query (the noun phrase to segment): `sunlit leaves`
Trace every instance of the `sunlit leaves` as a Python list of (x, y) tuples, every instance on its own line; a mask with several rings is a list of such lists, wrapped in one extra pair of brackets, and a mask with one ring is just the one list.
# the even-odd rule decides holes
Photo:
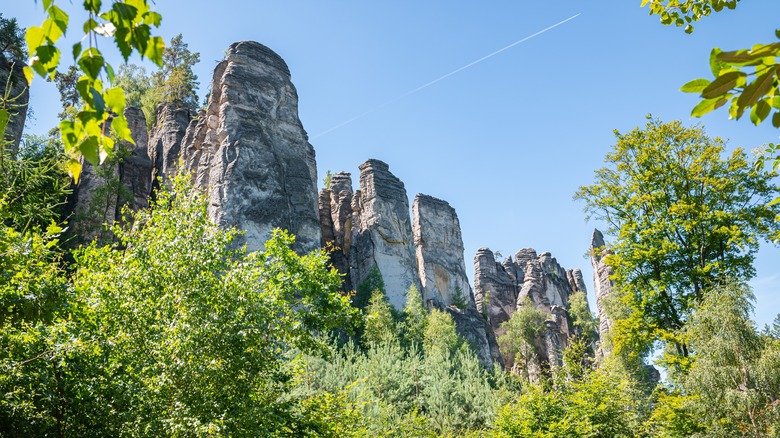
[[(615, 236), (614, 253), (605, 260), (614, 270), (614, 279), (621, 290), (621, 303), (627, 310), (617, 318), (612, 329), (617, 351), (648, 353), (653, 341), (663, 339), (679, 344), (679, 355), (687, 355), (684, 345), (679, 343), (677, 335), (711, 283), (725, 274), (745, 280), (755, 274), (751, 263), (761, 238), (772, 239), (780, 236), (780, 226), (773, 221), (779, 210), (765, 204), (778, 194), (778, 188), (771, 184), (772, 175), (762, 169), (755, 170), (741, 149), (726, 157), (722, 157), (724, 143), (719, 139), (709, 139), (700, 128), (685, 128), (678, 121), (666, 124), (651, 119), (644, 129), (636, 129), (626, 134), (617, 133), (617, 143), (605, 159), (609, 166), (596, 171), (596, 181), (592, 186), (581, 187), (576, 196), (587, 202), (587, 210), (610, 223), (610, 234)], [(716, 98), (703, 101), (711, 109), (722, 103)]]
[[(125, 101), (120, 88), (104, 90), (102, 84), (105, 76), (109, 82), (114, 80), (113, 68), (106, 61), (102, 53), (97, 48), (96, 37), (112, 38), (126, 61), (133, 52), (149, 59), (158, 65), (162, 65), (163, 39), (151, 35), (152, 27), (158, 27), (161, 22), (161, 15), (150, 10), (146, 0), (127, 0), (111, 2), (109, 10), (103, 11), (103, 3), (99, 0), (85, 0), (83, 6), (90, 16), (82, 26), (85, 37), (72, 46), (72, 55), (83, 75), (77, 89), (83, 105), (74, 119), (63, 121), (60, 126), (65, 149), (70, 158), (67, 167), (77, 182), (81, 166), (76, 164), (82, 157), (95, 165), (113, 152), (113, 141), (109, 140), (109, 127), (112, 123), (120, 138), (132, 142), (123, 113)], [(31, 56), (30, 68), (43, 77), (53, 78), (61, 58), (61, 53), (56, 43), (69, 27), (69, 16), (51, 0), (42, 2), (47, 17), (40, 27), (33, 26), (28, 29), (26, 39)], [(32, 78), (30, 72), (25, 70), (29, 82)]]

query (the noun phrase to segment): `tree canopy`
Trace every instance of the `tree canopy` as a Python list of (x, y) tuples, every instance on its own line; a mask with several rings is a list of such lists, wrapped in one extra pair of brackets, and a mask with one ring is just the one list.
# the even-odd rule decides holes
[(644, 129), (635, 129), (627, 134), (615, 133), (617, 141), (606, 159), (609, 166), (596, 171), (594, 184), (581, 187), (574, 197), (586, 202), (586, 211), (608, 223), (615, 240), (613, 244), (614, 253), (606, 258), (614, 273), (614, 278), (632, 314), (615, 322), (615, 337), (622, 333), (639, 343), (631, 346), (647, 352), (653, 341), (664, 339), (675, 345), (681, 355), (689, 355), (685, 343), (677, 338), (690, 313), (703, 298), (708, 288), (724, 277), (746, 280), (754, 275), (753, 261), (761, 239), (777, 238), (780, 228), (773, 220), (779, 209), (766, 204), (779, 190), (771, 182), (774, 174), (753, 167), (741, 148), (723, 158), (724, 141), (708, 138), (701, 127), (686, 128), (678, 121), (666, 123), (651, 118)]

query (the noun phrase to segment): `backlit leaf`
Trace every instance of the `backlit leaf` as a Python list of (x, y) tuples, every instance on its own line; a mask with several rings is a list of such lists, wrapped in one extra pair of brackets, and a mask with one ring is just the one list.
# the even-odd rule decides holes
[(725, 73), (719, 76), (702, 91), (702, 97), (706, 99), (713, 99), (720, 96), (745, 83), (746, 73), (739, 71), (733, 71), (731, 72)]
[(701, 79), (695, 79), (683, 85), (679, 90), (683, 92), (696, 93), (700, 93), (710, 84), (710, 80), (699, 78)]
[(709, 99), (703, 100), (692, 109), (691, 115), (694, 117), (700, 117), (720, 107), (728, 102), (728, 98), (717, 98), (713, 99)]

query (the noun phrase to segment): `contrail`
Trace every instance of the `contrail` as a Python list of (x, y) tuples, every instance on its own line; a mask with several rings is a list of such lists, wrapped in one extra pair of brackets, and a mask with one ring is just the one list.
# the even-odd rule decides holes
[(351, 118), (316, 135), (311, 138), (313, 140), (331, 132), (361, 118), (387, 106), (397, 101), (420, 91), (436, 83), (475, 65), (505, 51), (557, 27), (581, 15), (581, 12), (568, 18), (525, 37), (474, 61), (431, 81), (371, 109)]

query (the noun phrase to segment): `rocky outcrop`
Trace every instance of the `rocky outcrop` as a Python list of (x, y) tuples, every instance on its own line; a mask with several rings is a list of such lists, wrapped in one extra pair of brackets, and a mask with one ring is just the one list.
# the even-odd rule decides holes
[[(612, 274), (612, 269), (604, 261), (605, 257), (611, 254), (611, 250), (606, 247), (602, 233), (598, 229), (594, 229), (592, 236), (590, 247), (590, 258), (594, 273), (594, 284), (598, 319), (599, 323), (598, 327), (600, 338), (604, 340), (612, 325), (612, 321), (606, 311), (606, 303), (612, 292), (613, 283), (610, 277)], [(601, 354), (607, 353), (606, 347), (602, 342), (599, 347)]]
[(147, 154), (147, 140), (146, 121), (143, 113), (139, 108), (127, 107), (124, 113), (135, 144), (123, 141), (117, 144), (116, 156), (95, 167), (81, 157), (82, 169), (78, 184), (75, 188), (70, 201), (70, 208), (73, 213), (70, 228), (80, 241), (89, 242), (96, 239), (103, 244), (109, 242), (114, 238), (105, 226), (121, 218), (122, 206), (127, 205), (134, 211), (147, 206), (151, 192), (152, 163)]
[(230, 45), (225, 61), (216, 66), (207, 108), (199, 114), (197, 122), (190, 124), (181, 147), (186, 169), (194, 172), (196, 184), (207, 190), (210, 201), (209, 215), (218, 225), (235, 226), (245, 232), (242, 239), (250, 251), (262, 249), (273, 228), (284, 228), (296, 236), (295, 251), (308, 252), (320, 246), (320, 228), (317, 201), (315, 153), (298, 117), (298, 97), (287, 66), (280, 56), (257, 42), (243, 41)]
[(156, 187), (158, 179), (164, 180), (175, 174), (180, 159), (182, 142), (191, 119), (189, 110), (175, 103), (164, 103), (157, 106), (156, 111), (156, 123), (151, 132), (148, 143), (148, 155), (153, 165), (153, 181)]
[(396, 309), (402, 309), (406, 301), (405, 296), (407, 290), (413, 285), (420, 289), (409, 211), (409, 204), (404, 184), (389, 171), (389, 166), (382, 161), (371, 159), (360, 165), (360, 190), (354, 194), (351, 204), (353, 212), (352, 227), (352, 243), (349, 250), (350, 274), (352, 284), (356, 287), (367, 278), (375, 266), (379, 269), (385, 284), (385, 291), (389, 301)]
[(586, 293), (581, 271), (577, 269), (568, 271), (559, 265), (556, 259), (547, 252), (537, 255), (535, 250), (528, 248), (518, 251), (513, 258), (509, 257), (502, 263), (497, 262), (493, 253), (487, 248), (480, 248), (475, 257), (475, 299), (482, 313), (486, 315), (496, 337), (503, 335), (505, 331), (501, 327), (519, 307), (530, 305), (547, 315), (543, 327), (539, 327), (540, 335), (535, 344), (539, 361), (543, 367), (554, 367), (561, 364), (563, 352), (570, 339), (575, 333), (568, 313), (569, 297), (574, 293), (579, 291)]
[(449, 306), (443, 307), (437, 304), (437, 307), (442, 308), (451, 316), (455, 324), (458, 335), (466, 341), (474, 350), (482, 365), (488, 369), (492, 369), (494, 364), (504, 365), (494, 333), (490, 329), (483, 315), (478, 312), (474, 306), (459, 308), (455, 306)]
[(419, 278), (421, 282), (424, 301), (435, 300), (446, 306), (456, 304), (462, 308), (476, 308), (473, 301), (471, 289), (465, 269), (463, 241), (459, 221), (455, 210), (445, 201), (427, 195), (419, 194), (414, 199), (412, 210), (413, 214), (413, 232)]
[(5, 105), (9, 110), (9, 117), (5, 131), (5, 140), (9, 142), (8, 148), (10, 149), (12, 157), (18, 150), (25, 124), (29, 99), (29, 93), (28, 84), (23, 72), (24, 63), (20, 62), (12, 62), (0, 54), (0, 92), (4, 96), (8, 96), (9, 100)]
[(350, 172), (338, 172), (330, 177), (330, 187), (321, 190), (319, 196), (319, 208), (321, 231), (321, 246), (329, 251), (331, 258), (331, 262), (344, 277), (343, 291), (351, 291), (353, 287), (350, 275), (349, 258), (352, 242), (352, 225), (353, 217), (352, 204), (353, 192)]
[(124, 142), (120, 145), (128, 150), (128, 154), (119, 164), (119, 173), (120, 181), (127, 190), (128, 197), (126, 201), (133, 211), (148, 207), (152, 189), (152, 173), (153, 169), (152, 162), (148, 154), (148, 140), (146, 128), (146, 121), (143, 111), (139, 108), (127, 107), (124, 113), (135, 145)]

